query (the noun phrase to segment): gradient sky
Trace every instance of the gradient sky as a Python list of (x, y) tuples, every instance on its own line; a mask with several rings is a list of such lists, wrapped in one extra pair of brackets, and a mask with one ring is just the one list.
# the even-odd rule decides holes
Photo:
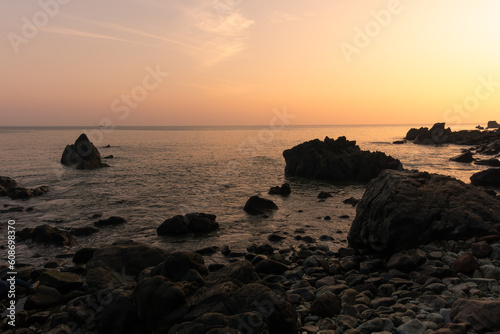
[[(0, 125), (99, 125), (105, 118), (114, 125), (266, 125), (273, 117), (273, 109), (285, 108), (294, 115), (293, 124), (404, 124), (446, 121), (450, 124), (481, 123), (500, 118), (500, 5), (497, 0), (435, 0), (367, 1), (362, 3), (345, 0), (198, 0), (106, 0), (43, 0), (39, 1), (0, 1), (0, 74)], [(142, 82), (154, 68), (168, 73), (157, 86), (153, 78), (146, 78), (147, 90)], [(372, 37), (360, 36), (358, 32), (367, 30)], [(133, 90), (139, 100), (127, 99)], [(39, 26), (35, 32), (29, 25), (35, 21)], [(345, 49), (353, 51), (346, 58)], [(377, 23), (375, 12), (383, 24)]]

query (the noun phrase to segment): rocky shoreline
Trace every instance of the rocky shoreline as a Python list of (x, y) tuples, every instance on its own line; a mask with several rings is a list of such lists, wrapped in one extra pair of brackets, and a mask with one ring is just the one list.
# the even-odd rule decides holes
[[(130, 240), (119, 240), (110, 245), (97, 248), (81, 248), (73, 253), (62, 253), (38, 268), (28, 264), (17, 264), (18, 277), (31, 282), (39, 280), (41, 284), (34, 294), (21, 293), (25, 308), (16, 313), (16, 329), (11, 329), (5, 317), (0, 324), (1, 333), (212, 333), (304, 333), (311, 334), (362, 333), (499, 333), (500, 328), (500, 200), (496, 193), (446, 176), (403, 170), (400, 162), (379, 152), (371, 154), (342, 137), (336, 140), (313, 141), (300, 145), (284, 154), (295, 175), (312, 161), (324, 170), (319, 174), (308, 172), (302, 176), (337, 179), (347, 177), (356, 181), (369, 181), (362, 199), (349, 198), (344, 202), (358, 208), (348, 236), (349, 247), (333, 250), (309, 236), (303, 228), (296, 229), (294, 238), (302, 243), (290, 247), (281, 231), (269, 235), (267, 243), (243, 245), (237, 249), (213, 246), (193, 251), (169, 251)], [(191, 213), (166, 219), (157, 229), (157, 235), (206, 234), (219, 229), (215, 214)], [(46, 225), (21, 230), (17, 240), (64, 246), (75, 245), (75, 236), (93, 234), (99, 230), (91, 226), (65, 231)], [(245, 211), (264, 220), (278, 208), (272, 201), (254, 196), (245, 204)], [(95, 227), (118, 226), (128, 223), (126, 218), (110, 217), (95, 222)], [(286, 197), (293, 193), (293, 185), (270, 188), (270, 193)], [(340, 165), (333, 174), (321, 174), (335, 164)], [(329, 194), (324, 192), (317, 196), (322, 202)], [(325, 239), (336, 232), (325, 229)], [(362, 164), (364, 168), (352, 169), (347, 166)], [(214, 256), (223, 254), (223, 260), (213, 261)], [(369, 171), (370, 160), (377, 168)]]

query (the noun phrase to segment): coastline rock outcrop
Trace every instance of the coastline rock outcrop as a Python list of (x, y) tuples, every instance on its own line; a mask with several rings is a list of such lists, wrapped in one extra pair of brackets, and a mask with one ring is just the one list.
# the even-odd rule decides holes
[(271, 200), (259, 197), (260, 196), (251, 196), (247, 201), (244, 207), (244, 211), (252, 215), (259, 215), (268, 214), (278, 209), (277, 205)]
[(491, 168), (474, 174), (470, 177), (471, 183), (476, 186), (483, 186), (500, 187), (500, 168)]
[(495, 121), (489, 121), (487, 125), (487, 128), (500, 128), (500, 124)]
[(36, 188), (30, 189), (25, 188), (18, 185), (17, 181), (9, 177), (0, 176), (0, 196), (7, 196), (14, 200), (17, 199), (28, 199), (35, 196), (39, 196), (48, 192), (50, 187), (45, 186), (41, 186)]
[(157, 229), (157, 235), (179, 235), (191, 233), (198, 234), (209, 233), (219, 229), (219, 224), (215, 221), (216, 217), (215, 215), (200, 213), (191, 213), (183, 216), (181, 215), (177, 215), (164, 221)]
[(327, 137), (322, 141), (317, 139), (305, 142), (290, 149), (285, 150), (283, 154), (286, 163), (285, 172), (286, 176), (295, 176), (316, 179), (321, 179), (340, 182), (366, 182), (378, 176), (382, 170), (387, 169), (402, 170), (402, 165), (400, 161), (382, 152), (375, 152), (363, 151), (356, 145), (356, 141), (349, 141), (344, 137), (340, 137), (336, 140)]
[(469, 163), (474, 161), (473, 153), (469, 151), (468, 151), (456, 156), (449, 159), (451, 161), (463, 163)]
[(77, 169), (85, 169), (83, 170), (95, 169), (103, 167), (109, 167), (109, 165), (101, 161), (101, 156), (97, 148), (93, 145), (85, 134), (81, 134), (75, 142), (75, 143), (71, 145), (67, 145), (62, 155), (61, 160), (61, 164), (68, 166), (76, 166)]
[(500, 201), (478, 188), (447, 176), (413, 171), (397, 171), (387, 170), (382, 172), (380, 176), (369, 183), (363, 197), (357, 207), (357, 212), (348, 236), (350, 246), (361, 249), (369, 249), (379, 252), (394, 252), (438, 240), (466, 239), (475, 236), (482, 236), (500, 233)]
[(52, 244), (58, 246), (70, 246), (75, 244), (75, 239), (69, 232), (52, 227), (49, 225), (41, 225), (34, 228), (25, 228), (20, 232), (18, 236), (20, 240), (24, 240), (31, 239), (33, 242), (41, 244)]

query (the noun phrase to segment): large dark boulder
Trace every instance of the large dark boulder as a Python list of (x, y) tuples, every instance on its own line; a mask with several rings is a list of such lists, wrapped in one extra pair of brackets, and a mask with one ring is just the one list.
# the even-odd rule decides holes
[(272, 201), (271, 200), (262, 198), (258, 196), (252, 196), (246, 203), (243, 210), (252, 215), (257, 215), (266, 214), (278, 209), (277, 205)]
[(219, 224), (215, 221), (216, 217), (215, 215), (200, 213), (191, 213), (183, 216), (181, 215), (177, 215), (164, 221), (157, 229), (157, 234), (161, 236), (164, 235), (179, 235), (191, 233), (198, 234), (210, 233), (219, 229)]
[(327, 137), (322, 141), (317, 139), (303, 143), (283, 152), (286, 163), (285, 172), (286, 176), (296, 176), (317, 179), (322, 179), (339, 182), (366, 182), (378, 176), (382, 170), (387, 169), (401, 170), (402, 166), (401, 162), (381, 152), (375, 152), (363, 151), (357, 146), (355, 141), (349, 141), (344, 137), (340, 137), (336, 140)]
[(495, 121), (489, 121), (487, 125), (487, 128), (500, 128), (500, 124)]
[(66, 146), (61, 158), (61, 164), (68, 166), (76, 166), (77, 169), (95, 169), (103, 167), (110, 167), (106, 163), (102, 163), (100, 154), (97, 148), (93, 145), (85, 134), (81, 134), (74, 144)]
[(363, 197), (357, 207), (357, 212), (348, 236), (350, 246), (355, 248), (368, 249), (380, 252), (395, 252), (403, 249), (407, 249), (436, 240), (467, 239), (473, 236), (481, 236), (500, 233), (500, 201), (478, 188), (447, 176), (413, 171), (397, 171), (387, 170), (382, 172), (380, 176), (369, 183)]
[(429, 145), (437, 145), (447, 143), (451, 143), (452, 141), (451, 134), (452, 132), (450, 128), (445, 128), (445, 123), (435, 123), (431, 129), (424, 131), (420, 131), (418, 135), (414, 140), (414, 144)]
[(486, 170), (476, 173), (470, 177), (471, 183), (474, 185), (479, 186), (483, 186), (500, 187), (500, 168), (491, 168)]
[(468, 151), (456, 156), (449, 159), (451, 161), (463, 163), (469, 163), (474, 161), (473, 153), (469, 151)]

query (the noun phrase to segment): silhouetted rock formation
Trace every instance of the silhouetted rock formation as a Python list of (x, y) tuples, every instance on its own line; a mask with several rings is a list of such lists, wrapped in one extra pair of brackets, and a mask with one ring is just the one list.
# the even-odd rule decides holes
[(450, 128), (445, 128), (445, 123), (436, 123), (430, 130), (426, 127), (421, 127), (420, 129), (412, 128), (407, 132), (405, 139), (408, 140), (413, 140), (415, 144), (428, 145), (436, 145), (450, 143), (460, 145), (489, 145), (495, 141), (499, 141), (496, 147), (500, 146), (500, 130), (494, 131), (466, 130), (462, 130), (453, 132)]
[(180, 215), (177, 215), (164, 221), (157, 229), (157, 235), (178, 235), (191, 233), (198, 234), (205, 233), (209, 233), (218, 229), (219, 229), (219, 224), (215, 220), (217, 216), (209, 214), (201, 213), (191, 213), (184, 216)]
[(477, 186), (481, 186), (500, 187), (500, 168), (491, 168), (474, 174), (470, 178), (472, 184)]
[(482, 236), (490, 234), (498, 234), (500, 230), (500, 201), (484, 192), (483, 190), (450, 177), (434, 174), (411, 171), (404, 172), (387, 170), (382, 172), (380, 176), (369, 183), (365, 193), (357, 207), (357, 213), (350, 230), (348, 237), (349, 243), (352, 247), (369, 249), (381, 252), (388, 252), (407, 249), (436, 240), (465, 239), (475, 236)]
[(125, 218), (114, 216), (112, 216), (107, 219), (103, 219), (95, 222), (94, 225), (98, 227), (109, 226), (119, 225), (124, 224), (127, 222)]
[(492, 159), (482, 160), (478, 160), (473, 163), (476, 165), (481, 165), (495, 167), (500, 167), (500, 160), (494, 158)]
[(355, 141), (350, 141), (343, 137), (339, 137), (336, 141), (327, 137), (322, 141), (317, 139), (303, 143), (283, 152), (286, 163), (285, 174), (289, 176), (296, 176), (317, 179), (323, 179), (340, 182), (366, 182), (378, 176), (382, 170), (389, 169), (402, 170), (402, 165), (400, 161), (389, 156), (382, 152), (375, 152), (363, 151), (357, 146)]
[(466, 152), (461, 154), (457, 156), (450, 158), (450, 161), (452, 161), (464, 163), (469, 163), (474, 161), (473, 155), (472, 152), (468, 151)]
[(70, 246), (74, 244), (75, 240), (73, 236), (68, 232), (57, 228), (54, 228), (49, 225), (41, 225), (34, 228), (26, 228), (22, 230), (18, 236), (20, 240), (24, 240), (31, 239), (33, 242), (43, 244), (50, 244), (58, 246)]
[(276, 194), (285, 197), (289, 196), (291, 193), (291, 189), (289, 184), (287, 183), (283, 183), (281, 187), (279, 186), (271, 187), (268, 193), (269, 194)]
[(500, 128), (500, 124), (495, 121), (489, 121), (487, 125), (487, 128)]
[(69, 166), (76, 166), (77, 169), (94, 169), (104, 167), (110, 167), (106, 163), (102, 163), (100, 154), (98, 150), (89, 140), (85, 134), (81, 134), (78, 138), (73, 145), (67, 145), (62, 155), (61, 164)]
[(49, 191), (49, 187), (45, 186), (41, 186), (33, 189), (29, 189), (19, 186), (17, 182), (10, 177), (0, 176), (0, 196), (7, 196), (13, 199), (28, 199), (35, 196), (39, 196)]
[(250, 214), (255, 215), (267, 214), (273, 211), (278, 209), (277, 205), (272, 201), (271, 200), (262, 198), (258, 196), (252, 196), (247, 201), (244, 207), (244, 211), (245, 211)]

